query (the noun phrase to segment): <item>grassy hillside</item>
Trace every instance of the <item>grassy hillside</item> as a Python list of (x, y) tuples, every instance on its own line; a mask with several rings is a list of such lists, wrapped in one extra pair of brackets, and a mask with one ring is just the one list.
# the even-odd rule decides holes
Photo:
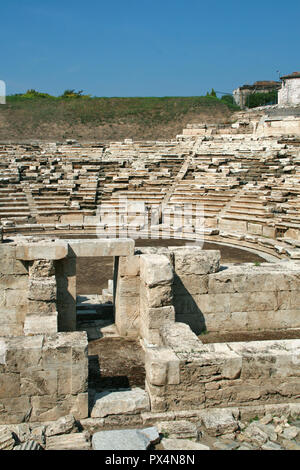
[(58, 98), (45, 95), (40, 97), (28, 95), (16, 95), (7, 97), (7, 104), (0, 106), (0, 141), (16, 141), (36, 139), (49, 140), (60, 140), (68, 138), (76, 138), (80, 140), (95, 140), (99, 141), (116, 140), (127, 138), (142, 139), (169, 139), (180, 133), (185, 125), (190, 122), (225, 122), (229, 120), (236, 107), (227, 102), (211, 96), (199, 97), (178, 97), (120, 98), (94, 98), (87, 96), (80, 96), (76, 98)]

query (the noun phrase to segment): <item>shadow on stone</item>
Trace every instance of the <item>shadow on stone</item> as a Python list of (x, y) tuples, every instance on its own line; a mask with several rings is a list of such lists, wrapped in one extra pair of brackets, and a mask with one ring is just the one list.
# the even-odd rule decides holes
[(191, 293), (187, 289), (175, 272), (174, 278), (174, 282), (172, 286), (173, 296), (173, 304), (175, 308), (175, 321), (183, 323), (189, 325), (192, 330), (196, 335), (200, 335), (201, 333), (206, 331), (206, 325), (204, 316), (202, 312), (196, 303)]

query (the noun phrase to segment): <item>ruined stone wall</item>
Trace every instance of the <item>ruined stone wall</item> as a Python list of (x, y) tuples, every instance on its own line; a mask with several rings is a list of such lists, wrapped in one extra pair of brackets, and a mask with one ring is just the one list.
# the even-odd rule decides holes
[(115, 293), (114, 297), (115, 311), (115, 321), (119, 334), (123, 336), (129, 336), (136, 337), (139, 335), (140, 327), (140, 256), (136, 255), (124, 257), (121, 255), (115, 263), (115, 274), (114, 285)]
[(176, 321), (186, 323), (190, 325), (198, 334), (205, 329), (205, 312), (200, 309), (201, 299), (208, 294), (208, 286), (210, 274), (219, 270), (220, 264), (220, 252), (214, 250), (204, 251), (200, 248), (173, 248), (173, 255), (174, 276), (173, 291), (173, 304), (175, 308)]
[(140, 279), (140, 314), (141, 318), (140, 333), (145, 340), (150, 343), (158, 344), (160, 340), (159, 330), (161, 326), (167, 323), (175, 321), (175, 310), (172, 304), (172, 294), (173, 272), (172, 265), (168, 257), (162, 254), (144, 254), (140, 256), (140, 268), (141, 272)]
[(87, 337), (85, 332), (76, 332), (72, 333), (60, 333), (53, 335), (37, 335), (28, 337), (0, 338), (0, 423), (4, 424), (28, 422), (34, 422), (53, 421), (72, 412), (77, 419), (88, 417), (88, 409), (87, 380), (88, 369), (87, 346)]
[(151, 343), (159, 340), (159, 328), (167, 320), (175, 321), (175, 312), (172, 302), (172, 290), (173, 272), (172, 265), (169, 258), (171, 253), (164, 249), (168, 256), (156, 253), (150, 254), (146, 253), (152, 250), (145, 248), (138, 251), (134, 256), (120, 257), (118, 261), (115, 265), (116, 277), (115, 310), (115, 320), (118, 331), (123, 336), (142, 337)]
[(281, 89), (278, 92), (278, 102), (279, 106), (295, 106), (300, 104), (300, 79), (298, 78), (291, 78), (283, 81)]
[(197, 335), (203, 330), (214, 331), (243, 331), (276, 330), (300, 327), (300, 265), (296, 263), (263, 263), (256, 266), (252, 264), (232, 265), (224, 266), (219, 269), (220, 255), (218, 251), (204, 251), (195, 248), (191, 251), (185, 248), (176, 248), (174, 252), (174, 266), (175, 274), (173, 288), (173, 303), (176, 314), (176, 321), (187, 323)]
[[(88, 418), (88, 365), (87, 336), (86, 332), (75, 332), (76, 326), (76, 256), (107, 256), (132, 255), (134, 250), (134, 240), (114, 240), (72, 241), (68, 242), (60, 240), (23, 238), (17, 240), (0, 244), (0, 250), (2, 261), (0, 269), (0, 297), (1, 301), (0, 318), (0, 424), (14, 424), (26, 422), (37, 422), (54, 421), (61, 417), (72, 413), (77, 419)], [(134, 292), (129, 290), (128, 302)]]
[(300, 327), (300, 265), (295, 262), (262, 263), (257, 265), (250, 263), (235, 265), (220, 266), (220, 252), (215, 250), (204, 251), (199, 248), (175, 247), (170, 249), (164, 248), (141, 249), (140, 254), (128, 257), (121, 257), (117, 276), (116, 299), (116, 323), (119, 334), (145, 338), (149, 343), (159, 344), (159, 329), (165, 322), (172, 321), (187, 323), (198, 336), (202, 331), (219, 332), (274, 330), (283, 330)]
[[(1, 331), (0, 336), (16, 336), (40, 334), (53, 334), (58, 332), (58, 320), (60, 319), (61, 331), (72, 331), (76, 330), (76, 323), (72, 325), (67, 320), (73, 312), (63, 310), (62, 298), (68, 296), (68, 283), (62, 283), (62, 277), (66, 278), (69, 274), (60, 261), (67, 253), (67, 244), (63, 242), (33, 243), (26, 243), (1, 243), (0, 248), (1, 256), (3, 261), (0, 268), (0, 290), (1, 300), (0, 319)], [(76, 302), (76, 287), (74, 284), (75, 298), (72, 303)], [(76, 310), (72, 317), (76, 320)]]
[(282, 403), (286, 401), (299, 402), (300, 390), (299, 371), (300, 349), (300, 340), (271, 341), (240, 343), (220, 343), (204, 345), (191, 331), (187, 325), (177, 323), (165, 324), (160, 331), (163, 345), (156, 348), (146, 348), (146, 388), (150, 396), (152, 412), (161, 412), (175, 410), (188, 410), (222, 406), (252, 406), (256, 404)]
[(24, 334), (24, 326), (25, 320), (28, 310), (29, 298), (28, 300), (29, 290), (29, 269), (27, 265), (21, 261), (16, 259), (16, 247), (0, 244), (0, 251), (1, 260), (0, 267), (0, 336), (20, 336)]
[(258, 123), (256, 131), (256, 135), (262, 137), (277, 136), (286, 135), (286, 134), (298, 136), (300, 133), (300, 121), (299, 117), (288, 116), (290, 117), (283, 117), (271, 118), (265, 117)]
[[(17, 336), (39, 334), (53, 334), (57, 332), (70, 332), (76, 330), (76, 258), (81, 256), (90, 257), (108, 256), (130, 255), (134, 252), (134, 240), (78, 240), (66, 241), (55, 239), (42, 240), (29, 238), (22, 238), (14, 242), (0, 244), (0, 252), (2, 259), (0, 270), (0, 336)], [(139, 314), (139, 281), (135, 280), (135, 276), (125, 276), (124, 278), (120, 275), (119, 291), (124, 293), (125, 298), (117, 312), (117, 317), (122, 314), (122, 308), (125, 315), (128, 304), (128, 313), (134, 302), (137, 307), (137, 318)], [(128, 261), (129, 271), (133, 269), (131, 261)], [(130, 329), (126, 323), (126, 327), (130, 333)], [(127, 260), (125, 256), (120, 257)]]

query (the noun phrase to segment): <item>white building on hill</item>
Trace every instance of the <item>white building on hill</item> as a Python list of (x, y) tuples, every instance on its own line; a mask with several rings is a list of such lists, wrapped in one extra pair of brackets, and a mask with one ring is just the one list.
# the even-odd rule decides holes
[(300, 72), (294, 72), (290, 74), (280, 77), (282, 81), (282, 85), (280, 90), (278, 92), (278, 106), (295, 106), (300, 105)]

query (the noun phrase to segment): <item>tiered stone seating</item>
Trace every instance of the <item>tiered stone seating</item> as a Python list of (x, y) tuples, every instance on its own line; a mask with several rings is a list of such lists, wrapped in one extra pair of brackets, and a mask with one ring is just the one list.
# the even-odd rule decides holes
[(8, 146), (0, 145), (0, 219), (12, 219), (19, 222), (27, 221), (31, 214), (26, 196), (20, 183), (21, 177), (19, 168), (15, 157), (22, 152), (22, 149), (17, 146)]
[[(184, 208), (189, 220), (185, 233), (194, 233), (199, 215), (195, 210), (199, 205), (204, 208), (204, 233), (221, 238), (232, 237), (239, 243), (253, 243), (271, 250), (276, 245), (280, 253), (284, 253), (283, 245), (296, 247), (300, 236), (300, 148), (296, 140), (236, 134), (228, 135), (219, 133), (210, 136), (204, 135), (188, 137), (169, 142), (134, 142), (130, 140), (112, 143), (108, 146), (70, 143), (65, 145), (57, 144), (0, 146), (0, 218), (14, 220), (21, 229), (22, 225), (37, 230), (39, 226), (46, 230), (63, 229), (67, 231), (72, 229), (95, 230), (99, 221), (98, 217), (100, 208), (100, 225), (121, 226), (135, 220), (143, 232), (143, 224), (153, 216), (159, 234), (164, 230), (162, 210), (176, 213), (168, 219), (167, 224), (180, 225), (180, 210)], [(145, 212), (136, 219), (135, 212)], [(9, 228), (9, 234), (18, 229)]]

